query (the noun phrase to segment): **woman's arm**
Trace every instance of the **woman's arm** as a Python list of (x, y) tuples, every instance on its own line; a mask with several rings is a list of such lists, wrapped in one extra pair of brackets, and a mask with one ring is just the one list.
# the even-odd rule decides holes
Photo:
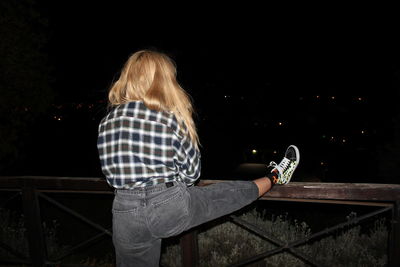
[(190, 185), (194, 183), (199, 177), (201, 172), (201, 155), (199, 150), (194, 145), (187, 135), (181, 138), (175, 135), (176, 138), (173, 145), (176, 153), (174, 158), (176, 166), (179, 168), (179, 176), (186, 184)]

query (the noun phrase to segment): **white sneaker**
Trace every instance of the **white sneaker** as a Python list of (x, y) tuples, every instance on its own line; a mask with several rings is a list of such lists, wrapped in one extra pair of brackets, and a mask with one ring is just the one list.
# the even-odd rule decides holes
[(269, 167), (273, 167), (274, 168), (271, 172), (277, 170), (278, 176), (278, 180), (277, 178), (276, 184), (288, 184), (294, 172), (298, 165), (300, 160), (300, 156), (299, 149), (294, 145), (290, 145), (287, 149), (284, 157), (281, 162), (277, 164), (273, 161), (270, 162)]

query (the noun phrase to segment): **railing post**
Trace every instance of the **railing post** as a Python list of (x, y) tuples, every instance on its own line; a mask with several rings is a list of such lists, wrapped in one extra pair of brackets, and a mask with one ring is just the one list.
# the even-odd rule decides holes
[(393, 207), (391, 226), (390, 234), (389, 239), (389, 251), (388, 260), (389, 266), (397, 267), (400, 266), (400, 212), (400, 200), (396, 200)]
[(40, 209), (36, 190), (35, 190), (34, 186), (29, 185), (22, 188), (22, 197), (23, 207), (25, 222), (27, 229), (28, 242), (31, 262), (33, 266), (44, 266), (46, 262), (47, 258), (47, 253), (44, 236), (41, 220)]
[(182, 266), (187, 267), (193, 267), (198, 266), (198, 246), (197, 233), (196, 229), (186, 233), (181, 237), (180, 242), (181, 250)]

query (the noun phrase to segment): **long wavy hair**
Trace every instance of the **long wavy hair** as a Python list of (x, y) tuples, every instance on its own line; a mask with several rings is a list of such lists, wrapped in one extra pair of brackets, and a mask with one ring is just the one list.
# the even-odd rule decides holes
[(176, 67), (174, 62), (166, 55), (159, 52), (147, 50), (141, 50), (131, 55), (125, 64), (121, 72), (119, 79), (111, 86), (108, 97), (110, 106), (123, 104), (132, 101), (142, 101), (150, 109), (160, 111), (166, 111), (173, 112), (183, 129), (187, 128), (187, 133), (196, 147), (200, 144), (195, 124), (193, 120), (193, 105), (190, 97), (178, 83), (176, 77)]

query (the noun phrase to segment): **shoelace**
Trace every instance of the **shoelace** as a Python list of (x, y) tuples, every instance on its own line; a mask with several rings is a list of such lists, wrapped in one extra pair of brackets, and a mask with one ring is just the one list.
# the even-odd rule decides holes
[(270, 162), (269, 167), (273, 167), (277, 169), (280, 175), (283, 174), (283, 173), (288, 167), (290, 163), (290, 160), (285, 157), (284, 157), (280, 163), (279, 162), (279, 166), (276, 162), (272, 161)]

